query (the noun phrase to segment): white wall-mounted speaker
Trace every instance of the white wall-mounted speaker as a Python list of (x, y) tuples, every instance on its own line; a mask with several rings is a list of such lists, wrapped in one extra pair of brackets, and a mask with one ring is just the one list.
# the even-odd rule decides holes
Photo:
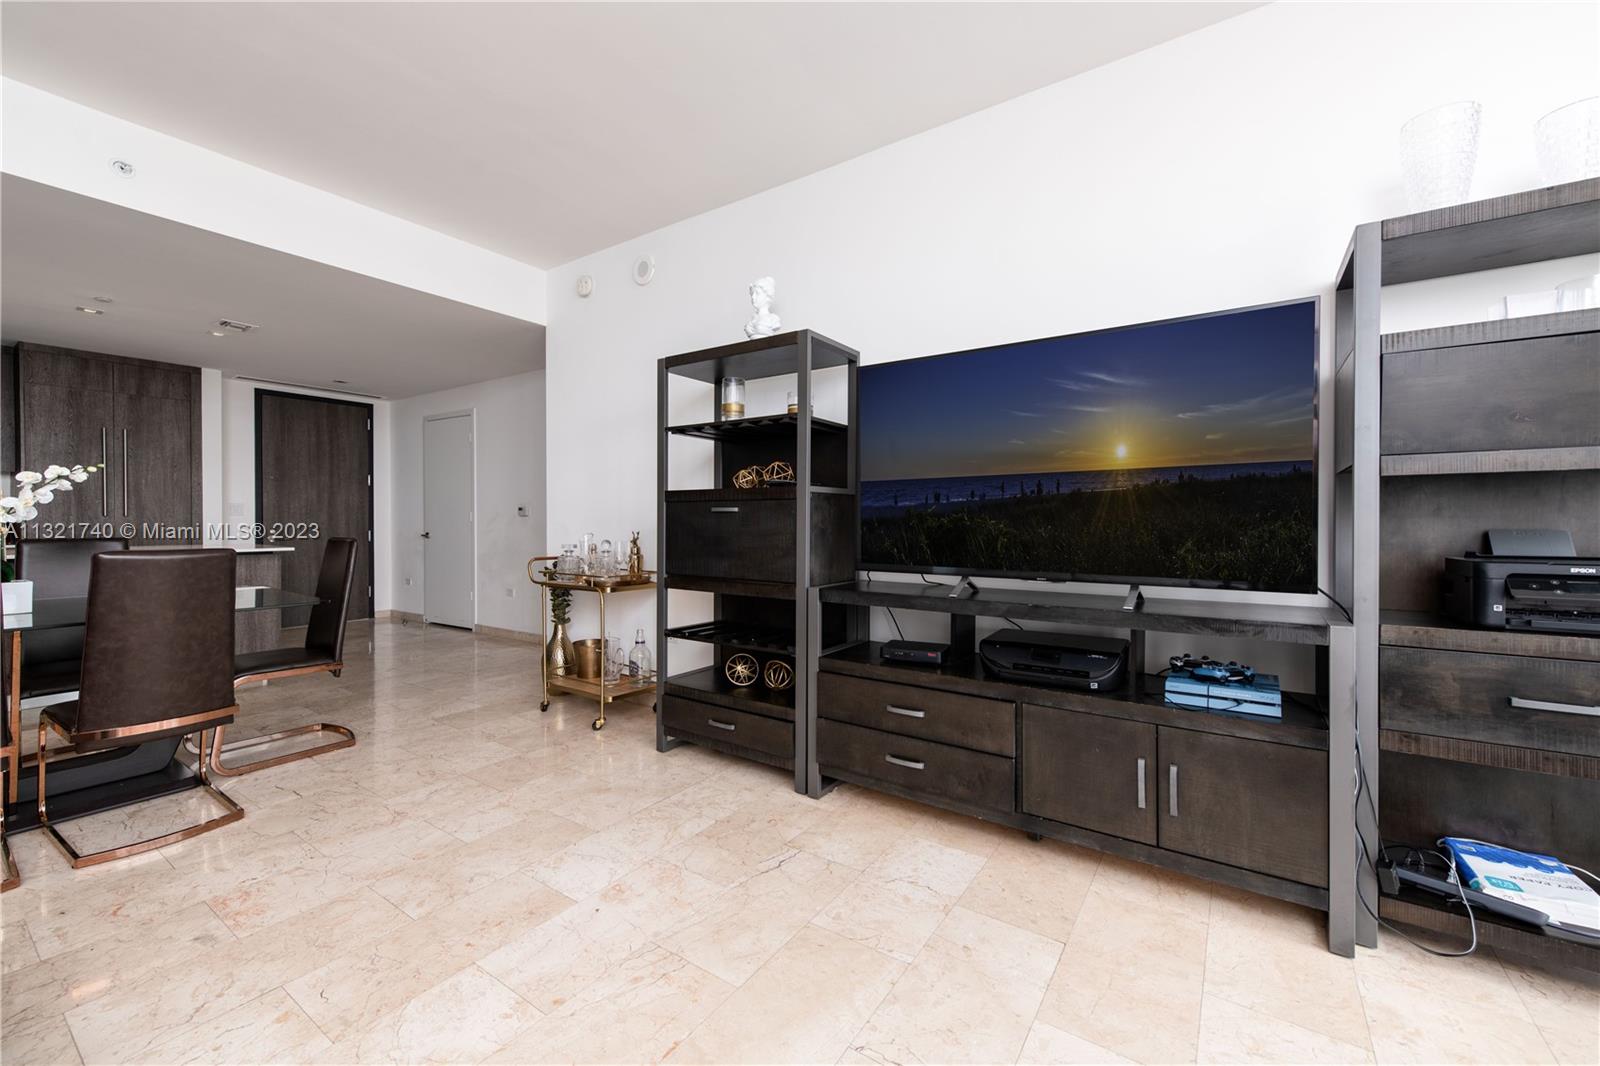
[(652, 256), (646, 255), (638, 258), (635, 262), (633, 268), (633, 279), (637, 285), (647, 285), (653, 280), (656, 270), (656, 265)]

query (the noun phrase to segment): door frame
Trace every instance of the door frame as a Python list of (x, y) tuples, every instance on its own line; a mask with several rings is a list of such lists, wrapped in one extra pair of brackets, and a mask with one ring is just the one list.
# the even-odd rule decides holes
[(254, 494), (255, 522), (260, 523), (264, 505), (264, 488), (261, 427), (263, 396), (271, 396), (361, 408), (367, 411), (368, 428), (367, 433), (369, 480), (367, 485), (369, 534), (368, 566), (369, 604), (370, 621), (377, 618), (375, 574), (376, 538), (375, 484), (376, 478), (374, 441), (375, 435), (375, 413), (373, 404), (306, 393), (257, 387), (252, 391), (255, 489)]
[[(477, 539), (477, 523), (478, 500), (476, 474), (478, 437), (476, 422), (476, 407), (426, 414), (422, 419), (422, 431), (419, 437), (419, 473), (422, 484), (419, 496), (422, 527), (426, 526), (426, 501), (427, 489), (426, 466), (426, 423), (464, 417), (469, 420), (469, 452), (471, 468), (468, 473), (470, 486), (469, 539), (471, 550), (471, 586), (470, 593), (472, 628), (475, 632), (479, 623), (480, 605), (478, 598), (479, 566), (479, 547)], [(429, 624), (426, 597), (426, 546), (424, 544), (421, 569), (421, 614), (424, 624)]]

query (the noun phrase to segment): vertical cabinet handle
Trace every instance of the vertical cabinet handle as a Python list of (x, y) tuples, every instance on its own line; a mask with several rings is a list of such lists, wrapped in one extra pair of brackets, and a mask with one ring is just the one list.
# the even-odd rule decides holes
[(1178, 788), (1178, 765), (1169, 763), (1169, 815), (1176, 818), (1179, 813)]
[(125, 427), (122, 431), (122, 480), (123, 514), (126, 518), (130, 512), (129, 489), (129, 474), (128, 469), (129, 455), (128, 431)]
[(107, 427), (101, 426), (101, 463), (100, 480), (102, 491), (102, 517), (109, 517), (109, 488), (107, 472), (106, 468), (109, 466), (108, 433)]
[(1137, 808), (1143, 810), (1147, 808), (1146, 781), (1146, 758), (1140, 757), (1136, 760), (1137, 766)]

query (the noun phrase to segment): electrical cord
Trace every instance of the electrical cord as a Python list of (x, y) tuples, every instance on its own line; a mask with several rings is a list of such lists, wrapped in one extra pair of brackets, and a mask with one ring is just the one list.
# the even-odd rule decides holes
[(1002, 615), (1002, 620), (1008, 623), (1019, 630), (1024, 630), (1024, 627), (1010, 618)]
[[(1471, 938), (1469, 945), (1461, 951), (1448, 951), (1431, 947), (1420, 942), (1381, 917), (1362, 891), (1361, 869), (1356, 870), (1354, 889), (1363, 907), (1376, 923), (1425, 953), (1439, 957), (1450, 958), (1464, 957), (1475, 953), (1479, 943), (1475, 914), (1468, 899), (1453, 855), (1427, 849), (1428, 853), (1433, 854), (1446, 862), (1468, 919)], [(1361, 749), (1359, 730), (1356, 730), (1357, 780), (1354, 796), (1353, 827), (1360, 853), (1376, 879), (1379, 875), (1379, 868), (1359, 827), (1359, 813), (1363, 792), (1375, 829), (1379, 824), (1376, 806), (1365, 772)], [(1387, 849), (1380, 840), (1379, 847), (1380, 856), (1387, 862)], [(1422, 849), (1409, 848), (1409, 851), (1421, 853)], [(1437, 842), (1444, 847), (1442, 840)]]
[(1343, 614), (1347, 621), (1353, 623), (1353, 618), (1351, 612), (1330, 592), (1319, 585), (1316, 589), (1317, 592), (1328, 598), (1339, 611)]

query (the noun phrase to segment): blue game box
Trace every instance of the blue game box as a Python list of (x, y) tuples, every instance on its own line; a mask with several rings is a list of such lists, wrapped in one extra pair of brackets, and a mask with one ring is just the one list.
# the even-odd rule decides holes
[(1225, 682), (1193, 678), (1186, 674), (1172, 673), (1165, 678), (1165, 698), (1171, 704), (1190, 709), (1232, 712), (1277, 719), (1282, 717), (1282, 700), (1279, 676), (1259, 673), (1249, 682)]

